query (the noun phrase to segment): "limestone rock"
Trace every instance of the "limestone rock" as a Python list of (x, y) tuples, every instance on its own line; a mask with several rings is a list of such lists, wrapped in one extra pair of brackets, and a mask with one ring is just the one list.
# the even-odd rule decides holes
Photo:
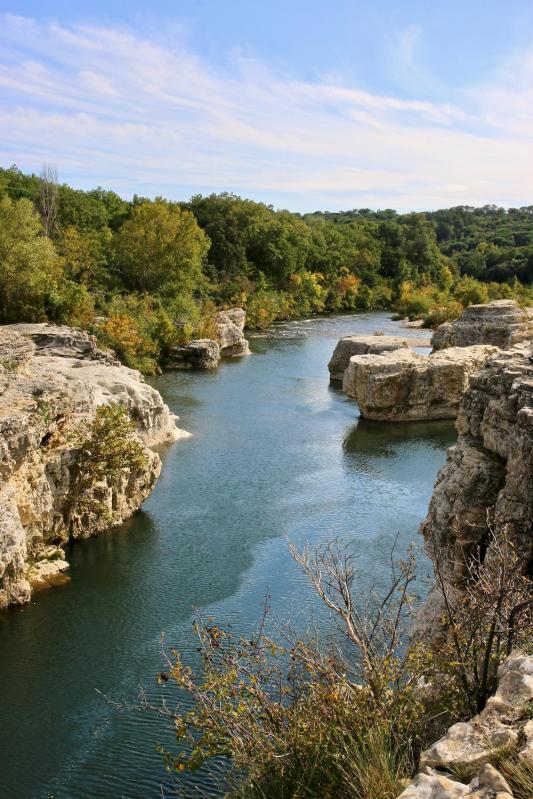
[(220, 352), (222, 356), (241, 356), (250, 354), (248, 342), (244, 336), (244, 330), (246, 318), (245, 311), (241, 308), (233, 308), (217, 313), (215, 322), (217, 330), (217, 336), (220, 348)]
[(472, 347), (452, 348), (426, 356), (420, 355), (409, 349), (402, 349), (377, 355), (360, 355), (352, 357), (344, 374), (343, 390), (357, 401), (362, 417), (374, 420), (401, 421), (455, 418), (461, 398), (468, 386), (472, 375), (485, 365), (490, 356), (498, 352), (496, 347), (481, 345)]
[[(500, 772), (490, 762), (509, 747), (515, 747), (522, 736), (528, 738), (530, 721), (524, 725), (522, 718), (524, 706), (533, 698), (533, 657), (513, 652), (500, 668), (498, 674), (498, 689), (483, 711), (470, 721), (453, 725), (444, 736), (420, 756), (420, 772), (397, 799), (455, 799), (462, 796), (472, 799), (512, 799), (512, 790)], [(467, 786), (453, 779), (450, 772), (461, 767), (474, 772), (474, 776)], [(522, 751), (521, 756), (528, 757), (527, 751)]]
[(533, 761), (533, 719), (526, 722), (523, 729), (524, 744), (520, 752), (520, 757)]
[(194, 340), (185, 345), (173, 348), (167, 360), (165, 366), (170, 369), (212, 370), (216, 368), (222, 356), (242, 356), (250, 353), (248, 342), (244, 337), (245, 311), (239, 307), (216, 313), (215, 322), (217, 334), (217, 340), (207, 338)]
[(104, 363), (120, 366), (120, 361), (111, 353), (105, 352), (99, 348), (95, 337), (80, 329), (74, 328), (68, 326), (45, 323), (19, 323), (5, 326), (4, 330), (10, 330), (32, 340), (35, 344), (37, 354), (97, 361)]
[(478, 788), (487, 791), (491, 791), (496, 794), (498, 793), (512, 795), (512, 791), (509, 785), (502, 775), (497, 770), (493, 765), (487, 763), (481, 769), (470, 785), (471, 788)]
[[(533, 657), (513, 652), (498, 670), (498, 687), (494, 696), (489, 699), (485, 708), (472, 721), (455, 723), (445, 735), (420, 756), (420, 767), (445, 768), (475, 767), (487, 764), (502, 750), (516, 745), (520, 736), (520, 721), (523, 708), (533, 697)], [(491, 780), (499, 784), (498, 791), (508, 790), (504, 779), (493, 769), (486, 767), (478, 773), (477, 781), (473, 787), (497, 789), (489, 784)]]
[[(153, 488), (161, 467), (160, 457), (149, 447), (178, 438), (183, 432), (176, 427), (175, 419), (157, 391), (147, 384), (138, 372), (118, 365), (104, 354), (99, 355), (93, 341), (79, 331), (62, 328), (52, 334), (48, 325), (23, 326), (24, 336), (10, 326), (0, 329), (0, 607), (28, 602), (33, 588), (57, 583), (68, 566), (57, 546), (70, 538), (85, 537), (119, 523), (135, 512)], [(78, 449), (98, 406), (113, 403), (122, 404), (136, 425), (138, 442), (143, 446), (145, 465), (105, 479), (87, 491), (88, 505), (81, 510), (74, 503)], [(40, 337), (41, 326), (51, 338), (46, 345)]]
[(217, 341), (210, 339), (200, 339), (194, 340), (183, 346), (173, 348), (165, 364), (166, 368), (173, 369), (211, 370), (216, 368), (220, 360), (220, 348)]
[(439, 326), (435, 331), (432, 338), (432, 345), (435, 350), (459, 346), (463, 347), (479, 344), (490, 344), (503, 349), (508, 349), (521, 341), (533, 339), (533, 308), (522, 310), (514, 300), (499, 300), (486, 304), (474, 305), (467, 307), (459, 318), (451, 322), (447, 322)]
[(517, 348), (490, 358), (485, 367), (470, 378), (470, 386), (461, 400), (456, 423), (460, 435), (457, 444), (448, 450), (446, 463), (439, 473), (422, 530), (430, 553), (436, 546), (440, 562), (449, 564), (449, 582), (462, 576), (470, 552), (486, 539), (488, 532), (488, 517), (492, 518), (492, 530), (497, 540), (504, 532), (523, 558), (524, 568), (533, 555), (533, 366), (526, 354)]
[(419, 773), (414, 780), (400, 795), (397, 799), (458, 799), (468, 795), (469, 787), (443, 775), (432, 772), (428, 773)]
[(420, 762), (420, 768), (427, 766), (437, 768), (453, 766), (458, 768), (479, 766), (488, 762), (492, 756), (509, 746), (516, 744), (518, 740), (518, 735), (516, 731), (496, 720), (486, 725), (477, 720), (467, 722), (460, 722), (452, 726), (444, 736), (421, 755)]
[(408, 347), (407, 341), (401, 338), (389, 336), (379, 336), (375, 335), (359, 336), (354, 335), (341, 338), (337, 344), (328, 365), (331, 380), (342, 382), (344, 373), (348, 366), (351, 357), (355, 355), (372, 354), (378, 354)]

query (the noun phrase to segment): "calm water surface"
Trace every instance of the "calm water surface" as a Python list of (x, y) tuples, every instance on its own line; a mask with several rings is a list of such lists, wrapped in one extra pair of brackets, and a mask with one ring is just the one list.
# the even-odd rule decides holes
[[(147, 799), (177, 795), (174, 780), (163, 772), (155, 744), (172, 745), (172, 732), (161, 717), (132, 709), (142, 686), (155, 703), (173, 687), (156, 687), (153, 676), (161, 668), (160, 635), (192, 659), (196, 643), (191, 629), (192, 608), (248, 631), (259, 618), (263, 596), (270, 593), (276, 621), (291, 619), (300, 628), (323, 621), (315, 599), (287, 551), (287, 538), (299, 545), (340, 536), (356, 545), (361, 565), (360, 589), (384, 580), (391, 541), (398, 532), (401, 551), (415, 539), (446, 447), (455, 439), (451, 423), (394, 425), (358, 421), (357, 405), (328, 385), (327, 363), (337, 338), (355, 332), (398, 332), (398, 325), (379, 313), (284, 324), (252, 342), (253, 356), (225, 362), (215, 374), (169, 373), (153, 381), (193, 437), (165, 449), (163, 476), (141, 512), (120, 528), (69, 548), (71, 583), (37, 595), (29, 606), (0, 614), (0, 798), (5, 799), (94, 799)], [(201, 775), (183, 788), (186, 796), (218, 795), (209, 778)]]

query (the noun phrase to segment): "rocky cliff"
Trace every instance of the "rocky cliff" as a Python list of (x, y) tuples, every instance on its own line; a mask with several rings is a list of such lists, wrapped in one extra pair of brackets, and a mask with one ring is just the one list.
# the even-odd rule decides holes
[(498, 351), (496, 347), (480, 344), (479, 346), (451, 348), (425, 356), (408, 349), (398, 349), (380, 354), (359, 355), (351, 357), (343, 378), (343, 390), (357, 401), (362, 416), (367, 419), (386, 421), (405, 421), (455, 418), (461, 398), (468, 386), (472, 375), (483, 366), (489, 357)]
[[(0, 607), (27, 602), (34, 587), (53, 583), (68, 566), (60, 545), (72, 538), (86, 537), (122, 521), (133, 513), (152, 490), (161, 468), (160, 456), (150, 447), (175, 440), (184, 433), (177, 428), (175, 419), (157, 391), (144, 382), (140, 374), (119, 364), (113, 357), (99, 350), (93, 338), (80, 330), (48, 325), (13, 325), (0, 328), (0, 550)], [(98, 406), (121, 404), (136, 427), (134, 437), (142, 449), (143, 465), (125, 469), (91, 487), (88, 492), (97, 511), (88, 512), (77, 507), (73, 501), (80, 443), (87, 434)]]
[(430, 552), (434, 546), (457, 575), (462, 574), (467, 555), (486, 540), (490, 524), (496, 537), (505, 533), (515, 544), (524, 561), (524, 568), (531, 572), (533, 561), (533, 367), (527, 349), (516, 349), (496, 354), (471, 380), (469, 389), (461, 399), (456, 425), (459, 433), (458, 443), (448, 450), (447, 461), (439, 475), (422, 529)]
[(521, 309), (516, 302), (511, 300), (500, 300), (487, 304), (473, 305), (466, 308), (458, 319), (440, 325), (435, 331), (432, 337), (432, 345), (435, 351), (449, 347), (466, 346), (481, 344), (490, 344), (503, 349), (508, 349), (521, 342), (533, 338), (533, 308)]

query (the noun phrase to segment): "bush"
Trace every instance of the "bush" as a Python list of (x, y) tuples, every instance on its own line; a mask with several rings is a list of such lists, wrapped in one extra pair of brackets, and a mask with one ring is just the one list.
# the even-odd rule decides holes
[(89, 427), (87, 434), (80, 443), (77, 461), (77, 475), (71, 503), (71, 512), (104, 516), (107, 508), (102, 507), (100, 502), (95, 499), (94, 490), (100, 483), (111, 484), (120, 474), (145, 468), (146, 460), (143, 448), (134, 435), (136, 428), (121, 405), (102, 406), (97, 407), (94, 418)]
[[(173, 679), (193, 703), (184, 712), (163, 710), (172, 720), (179, 745), (177, 755), (162, 749), (165, 765), (178, 771), (194, 770), (223, 758), (229, 763), (226, 796), (265, 799), (344, 797), (351, 799), (393, 799), (401, 792), (403, 780), (415, 771), (419, 752), (452, 723), (478, 713), (495, 687), (497, 668), (514, 645), (532, 648), (531, 580), (521, 574), (521, 565), (506, 541), (490, 540), (485, 559), (480, 552), (470, 558), (469, 579), (461, 591), (452, 591), (443, 580), (445, 566), (436, 560), (436, 578), (444, 599), (441, 625), (434, 638), (408, 639), (414, 600), (410, 590), (415, 576), (413, 556), (392, 567), (390, 586), (382, 598), (356, 587), (353, 560), (336, 541), (314, 551), (293, 552), (316, 592), (339, 623), (344, 639), (342, 646), (323, 648), (316, 639), (295, 639), (288, 633), (269, 635), (268, 605), (253, 638), (235, 638), (231, 630), (209, 623), (196, 623), (203, 666), (198, 674), (184, 664), (175, 650), (166, 656), (167, 670), (157, 675), (161, 684)], [(514, 767), (517, 785), (529, 785), (530, 777), (509, 761), (509, 774)]]
[(471, 277), (467, 276), (463, 276), (453, 288), (453, 296), (460, 302), (463, 307), (473, 304), (479, 304), (486, 303), (489, 298), (487, 286)]

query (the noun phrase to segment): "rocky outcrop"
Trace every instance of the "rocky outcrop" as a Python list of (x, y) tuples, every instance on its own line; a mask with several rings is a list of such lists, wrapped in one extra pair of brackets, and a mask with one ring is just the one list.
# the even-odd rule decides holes
[(241, 308), (235, 308), (222, 311), (217, 313), (215, 322), (217, 330), (217, 337), (220, 348), (220, 352), (222, 356), (241, 356), (250, 354), (249, 345), (244, 336), (244, 330), (246, 318), (245, 311)]
[[(498, 688), (496, 694), (489, 699), (483, 711), (470, 721), (454, 724), (445, 735), (420, 756), (420, 772), (413, 781), (401, 794), (399, 799), (454, 799), (458, 797), (469, 797), (473, 799), (512, 799), (512, 791), (504, 777), (490, 761), (497, 763), (502, 754), (518, 750), (520, 741), (524, 741), (517, 757), (532, 759), (533, 737), (532, 722), (527, 720), (526, 707), (533, 699), (533, 657), (512, 653), (498, 670)], [(467, 784), (454, 775), (461, 770), (475, 774)]]
[(222, 357), (231, 356), (241, 356), (250, 354), (248, 342), (244, 337), (245, 311), (239, 307), (225, 311), (221, 311), (216, 314), (215, 323), (217, 339), (203, 339), (193, 340), (185, 345), (173, 348), (166, 361), (165, 367), (171, 369), (211, 370), (217, 368)]
[(120, 366), (120, 362), (113, 353), (105, 352), (99, 348), (95, 337), (80, 329), (60, 325), (37, 323), (19, 323), (5, 326), (3, 330), (10, 330), (34, 341), (36, 354), (42, 355), (55, 356), (63, 358), (73, 358), (94, 361), (111, 365)]
[(408, 347), (407, 340), (398, 337), (370, 335), (368, 336), (358, 336), (354, 335), (341, 338), (338, 342), (335, 348), (328, 366), (331, 381), (335, 381), (342, 382), (345, 370), (347, 369), (351, 357), (356, 355), (373, 354), (378, 354)]
[[(0, 607), (28, 602), (33, 588), (56, 583), (68, 565), (60, 545), (69, 539), (88, 536), (121, 522), (135, 511), (153, 488), (161, 467), (159, 455), (150, 448), (185, 434), (176, 427), (176, 420), (157, 391), (145, 383), (138, 372), (119, 365), (114, 359), (99, 351), (94, 341), (85, 334), (67, 327), (33, 325), (0, 327)], [(87, 489), (83, 509), (74, 502), (80, 444), (87, 435), (97, 407), (116, 403), (123, 405), (136, 428), (135, 436), (143, 450), (143, 465), (122, 470)]]
[(482, 345), (462, 348), (452, 348), (426, 356), (420, 355), (409, 349), (399, 349), (379, 355), (360, 355), (352, 357), (344, 374), (343, 390), (357, 401), (363, 417), (371, 420), (400, 421), (447, 419), (456, 417), (460, 400), (468, 386), (473, 374), (483, 367), (489, 357), (498, 351), (496, 347)]
[(533, 339), (533, 308), (525, 309), (520, 308), (516, 302), (511, 300), (500, 300), (486, 304), (474, 305), (467, 307), (458, 319), (440, 325), (435, 331), (432, 338), (432, 345), (435, 350), (459, 346), (463, 347), (480, 344), (490, 344), (503, 349), (508, 349), (520, 342)]
[(217, 368), (220, 360), (220, 348), (217, 341), (210, 339), (200, 339), (192, 341), (185, 345), (173, 348), (165, 364), (165, 368), (174, 369), (211, 370)]
[(449, 564), (450, 570), (460, 577), (465, 569), (465, 560), (471, 551), (487, 540), (489, 523), (496, 538), (504, 534), (513, 544), (523, 560), (524, 569), (530, 568), (533, 561), (533, 366), (526, 350), (516, 349), (496, 354), (470, 381), (470, 386), (460, 402), (456, 426), (459, 433), (458, 443), (448, 450), (447, 462), (439, 474), (422, 530), (430, 552), (436, 547), (441, 561)]

